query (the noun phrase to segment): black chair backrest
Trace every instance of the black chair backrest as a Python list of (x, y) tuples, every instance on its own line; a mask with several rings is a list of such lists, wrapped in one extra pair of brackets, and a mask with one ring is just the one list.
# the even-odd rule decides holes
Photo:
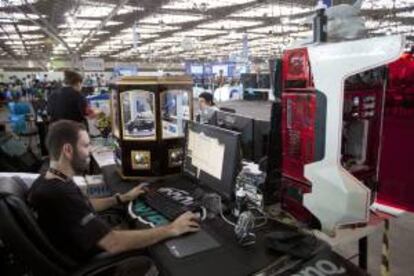
[(226, 107), (220, 107), (219, 109), (222, 111), (230, 113), (236, 113), (236, 110), (232, 108)]
[(28, 265), (35, 275), (65, 275), (70, 271), (76, 268), (78, 264), (66, 256), (57, 251), (43, 233), (26, 201), (26, 197), (28, 189), (25, 183), (19, 178), (14, 177), (12, 178), (0, 178), (0, 238), (6, 245), (20, 260)]

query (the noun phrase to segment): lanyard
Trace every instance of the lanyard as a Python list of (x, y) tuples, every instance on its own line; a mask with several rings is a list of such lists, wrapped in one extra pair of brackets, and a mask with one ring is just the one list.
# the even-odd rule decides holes
[(60, 171), (56, 169), (52, 168), (49, 168), (48, 171), (63, 179), (65, 182), (69, 181), (69, 177)]

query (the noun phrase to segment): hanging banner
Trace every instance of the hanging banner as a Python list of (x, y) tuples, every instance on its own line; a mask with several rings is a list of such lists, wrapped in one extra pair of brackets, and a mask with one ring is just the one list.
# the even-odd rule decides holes
[(326, 5), (327, 8), (331, 7), (333, 3), (332, 4), (333, 0), (323, 0), (323, 4)]
[(99, 58), (85, 58), (87, 59), (83, 59), (82, 63), (84, 71), (104, 71), (105, 67), (105, 64), (103, 59)]
[(114, 66), (113, 71), (114, 76), (118, 77), (121, 76), (136, 76), (138, 73), (138, 67), (135, 65), (130, 65), (127, 64), (123, 65), (118, 65)]

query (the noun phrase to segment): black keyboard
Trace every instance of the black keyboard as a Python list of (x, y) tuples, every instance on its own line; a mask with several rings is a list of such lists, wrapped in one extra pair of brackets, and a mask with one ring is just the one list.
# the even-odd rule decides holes
[(199, 206), (195, 204), (190, 206), (187, 206), (180, 203), (169, 197), (169, 196), (157, 191), (150, 191), (144, 195), (144, 199), (148, 205), (170, 220), (174, 220), (182, 214), (188, 211), (195, 212), (193, 211), (198, 211)]

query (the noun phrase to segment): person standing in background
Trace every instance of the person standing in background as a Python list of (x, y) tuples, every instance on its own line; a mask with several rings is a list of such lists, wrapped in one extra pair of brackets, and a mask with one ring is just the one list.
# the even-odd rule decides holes
[(216, 80), (217, 87), (221, 87), (224, 86), (225, 82), (225, 77), (223, 73), (223, 72), (222, 68), (220, 71), (219, 69), (219, 75)]
[(87, 102), (85, 96), (81, 92), (83, 78), (79, 73), (75, 71), (68, 70), (64, 72), (64, 80), (65, 86), (51, 94), (48, 101), (48, 113), (50, 117), (50, 121), (53, 122), (63, 119), (70, 120), (83, 123), (87, 127)]

